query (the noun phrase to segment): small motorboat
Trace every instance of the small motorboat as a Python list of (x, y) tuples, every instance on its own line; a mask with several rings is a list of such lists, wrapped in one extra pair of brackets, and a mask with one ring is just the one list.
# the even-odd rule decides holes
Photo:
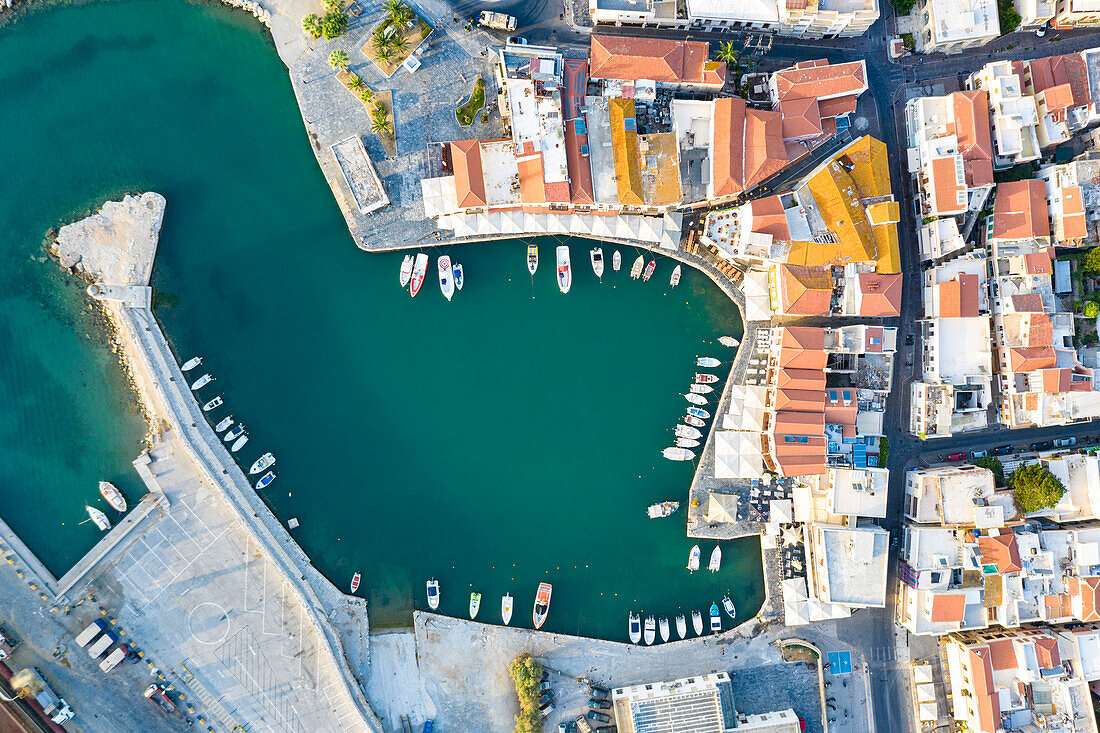
[(705, 421), (695, 417), (689, 415), (683, 418), (685, 423), (692, 426), (699, 428), (705, 427), (706, 425)]
[(725, 596), (722, 600), (723, 607), (725, 611), (730, 617), (732, 619), (736, 619), (736, 609), (732, 601), (729, 596)]
[(699, 610), (694, 610), (692, 613), (692, 622), (694, 630), (697, 636), (702, 636), (704, 627), (703, 624), (702, 616)]
[(455, 285), (452, 275), (450, 258), (446, 255), (441, 255), (437, 261), (438, 277), (441, 291), (448, 301), (450, 301), (455, 291)]
[(647, 265), (643, 274), (642, 278), (643, 282), (647, 282), (652, 276), (655, 270), (656, 265), (655, 260), (651, 259)]
[(551, 584), (547, 583), (540, 583), (537, 592), (533, 608), (533, 620), (535, 629), (540, 629), (547, 618), (551, 599), (552, 589)]
[(221, 420), (215, 427), (216, 432), (219, 433), (231, 426), (234, 422), (234, 418), (231, 414)]
[(685, 639), (687, 635), (686, 621), (685, 617), (682, 613), (676, 616), (675, 620), (677, 632), (680, 639)]
[(666, 617), (662, 617), (659, 621), (659, 629), (662, 640), (662, 642), (668, 642), (670, 635), (670, 628), (668, 619)]
[(619, 251), (615, 249), (612, 259), (612, 263), (613, 271), (619, 271), (621, 267), (621, 255)]
[(719, 545), (716, 545), (712, 552), (708, 566), (708, 570), (712, 572), (716, 572), (720, 570), (722, 553)]
[(568, 245), (560, 245), (556, 249), (557, 278), (560, 291), (564, 294), (568, 293), (571, 286), (570, 254)]
[(244, 433), (245, 427), (243, 423), (239, 423), (227, 431), (223, 437), (224, 442), (228, 443), (234, 441)]
[(527, 248), (527, 266), (530, 274), (533, 277), (537, 269), (538, 263), (538, 248), (536, 244), (529, 244)]
[(649, 518), (661, 518), (669, 516), (678, 510), (679, 502), (671, 501), (666, 501), (650, 505), (647, 509), (647, 514)]
[(683, 448), (694, 448), (700, 446), (700, 441), (696, 439), (682, 438), (676, 438), (676, 446)]
[(722, 362), (717, 358), (701, 356), (703, 357), (697, 357), (696, 364), (701, 367), (708, 368), (715, 368), (720, 366)]
[(250, 468), (250, 474), (254, 475), (260, 472), (274, 464), (276, 459), (272, 453), (268, 452), (255, 461)]
[(206, 373), (197, 380), (190, 386), (193, 391), (200, 389), (210, 383), (214, 378), (210, 373)]
[(686, 400), (691, 403), (697, 405), (706, 405), (710, 403), (706, 398), (701, 395), (697, 394), (693, 392), (690, 392), (684, 395)]
[(361, 574), (359, 571), (355, 571), (350, 586), (351, 593), (355, 593), (360, 585), (361, 579)]
[(712, 604), (710, 611), (710, 627), (712, 633), (719, 633), (722, 629), (720, 612), (717, 604)]
[(703, 384), (711, 384), (716, 383), (720, 380), (716, 375), (705, 373), (695, 373), (695, 379), (696, 383)]
[(692, 548), (689, 554), (689, 559), (687, 567), (689, 571), (693, 572), (699, 569), (701, 553), (700, 547), (696, 543)]
[(433, 610), (438, 608), (440, 596), (440, 590), (439, 581), (433, 577), (426, 582), (426, 588), (427, 600), (429, 607)]
[(656, 625), (656, 619), (652, 616), (648, 616), (645, 621), (644, 628), (644, 640), (647, 645), (651, 645), (655, 639)]
[(501, 608), (501, 614), (504, 625), (509, 625), (512, 616), (514, 599), (510, 594), (506, 594), (502, 597)]
[(670, 280), (670, 284), (671, 288), (675, 288), (679, 284), (681, 277), (681, 265), (676, 265), (672, 273)]
[(644, 265), (644, 256), (639, 255), (633, 264), (631, 269), (630, 276), (633, 279), (638, 279), (642, 273)]
[(604, 262), (602, 248), (600, 247), (596, 247), (590, 250), (590, 257), (592, 268), (597, 277), (602, 281), (602, 276), (604, 272), (605, 263)]
[(687, 414), (705, 420), (711, 418), (711, 413), (704, 409), (697, 407), (687, 407)]
[(185, 362), (181, 367), (181, 371), (189, 371), (202, 363), (203, 360), (202, 357), (193, 357)]
[(100, 510), (87, 504), (86, 506), (86, 510), (92, 522), (101, 530), (105, 531), (111, 529), (111, 524), (106, 514)]
[(248, 435), (242, 435), (231, 445), (231, 452), (237, 452), (247, 443), (249, 439)]
[(429, 263), (429, 256), (423, 253), (417, 253), (415, 260), (410, 285), (410, 293), (411, 297), (415, 297), (420, 290), (426, 277), (427, 268)]
[(676, 425), (675, 433), (678, 438), (693, 439), (697, 439), (701, 438), (701, 433), (698, 429), (683, 425)]
[(111, 507), (119, 512), (125, 512), (127, 509), (127, 503), (121, 492), (112, 483), (104, 481), (99, 481), (99, 492)]
[(267, 471), (257, 482), (255, 486), (256, 490), (260, 490), (265, 488), (275, 479), (277, 474), (273, 471)]
[(203, 406), (203, 410), (208, 412), (223, 404), (223, 398), (219, 395), (209, 401)]
[(739, 346), (739, 341), (732, 337), (727, 336), (723, 336), (718, 338), (719, 343), (725, 346), (732, 348)]
[(662, 450), (662, 454), (666, 459), (676, 461), (684, 461), (693, 460), (695, 457), (695, 453), (685, 448), (677, 447), (669, 447)]
[(463, 275), (463, 269), (461, 263), (455, 263), (453, 266), (453, 273), (455, 288), (458, 290), (462, 290), (464, 282)]
[(472, 592), (470, 596), (469, 613), (471, 619), (475, 619), (479, 610), (481, 599), (481, 594), (478, 592)]
[(409, 284), (412, 275), (414, 263), (414, 257), (410, 254), (406, 254), (403, 259), (400, 269), (399, 278), (401, 287), (404, 288)]
[(628, 633), (631, 643), (638, 644), (641, 640), (642, 636), (642, 632), (640, 616), (637, 613), (631, 612), (628, 619)]
[(707, 384), (691, 384), (690, 387), (690, 392), (698, 394), (708, 394), (713, 392), (714, 388)]

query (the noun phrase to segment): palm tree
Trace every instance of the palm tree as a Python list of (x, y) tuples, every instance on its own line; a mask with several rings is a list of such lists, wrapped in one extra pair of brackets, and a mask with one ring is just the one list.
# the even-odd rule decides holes
[(389, 132), (391, 129), (389, 122), (383, 117), (381, 118), (373, 118), (371, 125), (371, 130), (376, 133), (385, 132)]
[(391, 38), (385, 33), (385, 28), (379, 27), (381, 28), (376, 29), (372, 35), (372, 40), (376, 49), (380, 51), (388, 47)]
[(338, 69), (342, 71), (346, 71), (349, 63), (349, 57), (347, 51), (343, 49), (334, 49), (329, 56), (329, 63), (334, 69)]
[(734, 48), (732, 42), (726, 41), (720, 44), (718, 55), (718, 59), (729, 64), (735, 63), (738, 57), (738, 53)]
[(394, 52), (399, 54), (408, 48), (408, 41), (403, 36), (397, 35), (392, 38), (391, 41), (390, 47)]
[(393, 59), (393, 54), (387, 47), (383, 47), (378, 49), (376, 56), (378, 60), (386, 64), (390, 63)]
[(348, 82), (348, 86), (351, 90), (356, 91), (361, 90), (365, 85), (363, 81), (359, 76), (355, 76)]
[(308, 14), (303, 19), (302, 25), (305, 32), (309, 34), (312, 38), (317, 39), (322, 35), (322, 26), (320, 18), (315, 14)]
[(387, 13), (389, 18), (394, 25), (399, 25), (411, 19), (412, 11), (404, 0), (386, 0), (383, 6)]

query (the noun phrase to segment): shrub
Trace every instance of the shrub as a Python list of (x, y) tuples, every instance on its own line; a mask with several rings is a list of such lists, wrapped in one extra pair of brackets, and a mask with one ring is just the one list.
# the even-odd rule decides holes
[(885, 467), (887, 462), (888, 454), (888, 440), (885, 436), (879, 439), (879, 452), (878, 467)]
[(349, 22), (347, 16), (342, 12), (329, 12), (324, 17), (322, 21), (322, 36), (327, 40), (332, 40), (341, 36), (347, 31)]
[(1088, 273), (1100, 273), (1100, 247), (1094, 247), (1088, 251), (1080, 261), (1081, 269)]
[(973, 460), (975, 465), (988, 469), (994, 474), (995, 486), (1000, 487), (1005, 486), (1005, 478), (1003, 465), (999, 459), (995, 457), (982, 457)]
[(488, 112), (482, 112), (481, 116), (481, 120), (483, 123), (487, 123), (489, 121), (489, 117)]
[(321, 37), (322, 33), (322, 24), (320, 18), (315, 14), (308, 14), (303, 19), (302, 24), (303, 30), (315, 40)]
[(1013, 491), (1017, 502), (1026, 513), (1036, 512), (1054, 506), (1065, 492), (1065, 488), (1058, 478), (1040, 464), (1029, 464), (1018, 469), (1009, 476), (1008, 481), (1009, 486)]
[(514, 659), (510, 667), (510, 673), (515, 685), (520, 707), (520, 713), (515, 716), (515, 733), (538, 733), (542, 730), (541, 719), (538, 709), (539, 689), (542, 672), (542, 665), (528, 654), (524, 654)]
[(1096, 318), (1100, 313), (1100, 304), (1090, 300), (1089, 302), (1085, 303), (1083, 311), (1085, 316), (1088, 318)]

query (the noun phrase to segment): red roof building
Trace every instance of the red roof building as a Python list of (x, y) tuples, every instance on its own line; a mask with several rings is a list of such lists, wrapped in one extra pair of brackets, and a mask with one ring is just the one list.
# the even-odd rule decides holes
[(716, 90), (725, 85), (726, 63), (709, 61), (709, 43), (702, 41), (690, 41), (667, 39), (593, 35), (590, 40), (590, 78), (631, 81), (648, 80), (671, 85), (699, 87)]

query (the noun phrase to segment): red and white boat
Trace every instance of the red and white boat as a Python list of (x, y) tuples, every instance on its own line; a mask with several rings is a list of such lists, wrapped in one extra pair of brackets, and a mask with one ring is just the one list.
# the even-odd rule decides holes
[(423, 253), (418, 253), (416, 256), (411, 279), (410, 288), (411, 297), (415, 297), (421, 288), (424, 282), (429, 262), (429, 257)]
[(455, 291), (455, 283), (452, 274), (450, 257), (446, 255), (441, 255), (437, 261), (438, 275), (441, 291), (449, 302), (451, 300)]
[(125, 512), (127, 509), (127, 504), (125, 499), (119, 490), (112, 484), (102, 480), (99, 484), (99, 490), (102, 496), (112, 508), (119, 512)]
[(557, 278), (560, 291), (564, 294), (568, 293), (571, 286), (570, 251), (567, 245), (560, 245), (556, 249)]
[(656, 264), (654, 260), (651, 259), (647, 265), (643, 274), (642, 278), (643, 282), (647, 282), (651, 277), (654, 273)]
[(552, 586), (548, 583), (541, 583), (538, 588), (533, 610), (533, 620), (535, 629), (539, 629), (544, 623), (548, 615), (552, 591)]
[(351, 592), (354, 593), (356, 592), (360, 584), (361, 578), (361, 573), (358, 571), (356, 571), (353, 576), (350, 587)]

